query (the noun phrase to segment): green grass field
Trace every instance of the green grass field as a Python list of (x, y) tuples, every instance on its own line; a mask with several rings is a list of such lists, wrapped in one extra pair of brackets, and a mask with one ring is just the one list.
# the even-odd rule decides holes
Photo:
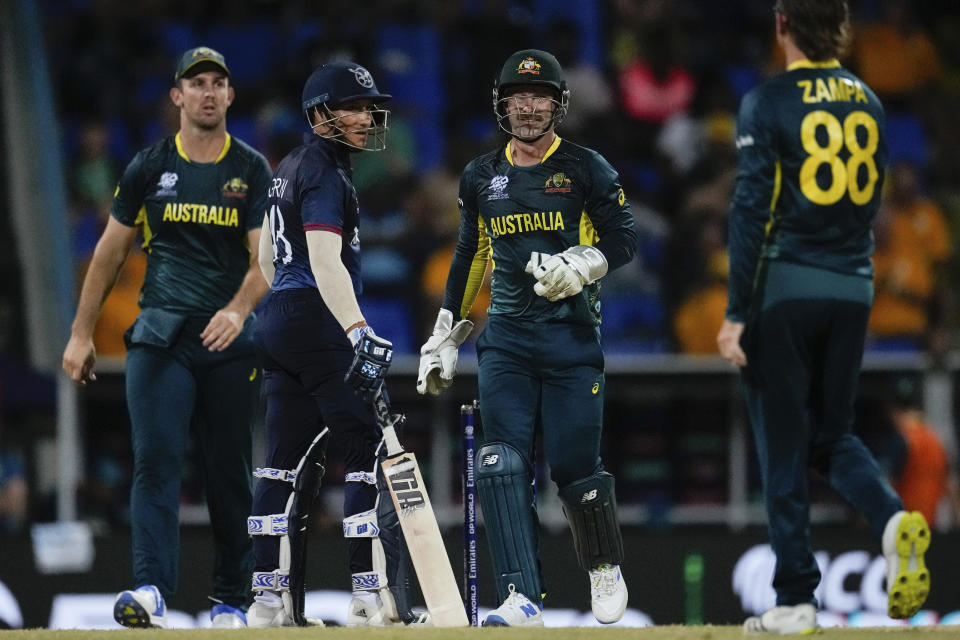
[[(283, 640), (328, 638), (340, 640), (402, 640), (406, 639), (431, 640), (466, 638), (493, 640), (500, 638), (527, 638), (557, 640), (637, 640), (739, 640), (745, 638), (740, 626), (666, 626), (642, 628), (562, 628), (526, 629), (422, 629), (416, 630), (401, 628), (362, 629), (335, 627), (322, 629), (312, 628), (269, 629), (269, 637)], [(264, 630), (208, 630), (196, 629), (174, 630), (131, 630), (119, 629), (106, 631), (32, 630), (10, 631), (2, 633), (3, 640), (93, 640), (97, 638), (108, 638), (112, 640), (174, 640), (178, 639), (201, 640), (261, 640), (265, 635)], [(849, 628), (820, 630), (813, 635), (817, 640), (898, 639), (908, 640), (914, 638), (955, 638), (960, 636), (960, 627), (925, 627), (875, 628)]]

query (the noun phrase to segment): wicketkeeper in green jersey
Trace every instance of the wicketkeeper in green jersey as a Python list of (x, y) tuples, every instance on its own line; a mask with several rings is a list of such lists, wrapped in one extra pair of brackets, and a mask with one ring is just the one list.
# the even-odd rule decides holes
[(452, 384), (458, 349), (473, 328), (467, 317), (489, 262), (493, 265), (488, 323), (477, 341), (482, 444), (477, 454), (477, 483), (495, 575), (498, 606), (485, 618), (484, 625), (515, 626), (542, 625), (543, 586), (538, 551), (538, 522), (532, 485), (535, 431), (541, 430), (545, 454), (572, 530), (579, 563), (589, 575), (593, 611), (599, 622), (612, 623), (623, 615), (628, 595), (619, 565), (623, 556), (612, 476), (605, 471), (599, 455), (604, 387), (604, 359), (600, 342), (600, 278), (634, 258), (637, 240), (633, 219), (616, 171), (596, 152), (561, 139), (555, 131), (568, 110), (569, 94), (561, 67), (552, 54), (528, 48), (511, 54), (494, 82), (493, 109), (500, 128), (510, 135), (506, 145), (473, 159), (462, 172), (459, 194), (461, 218), (457, 243), (434, 332), (421, 349), (418, 392), (436, 394)]

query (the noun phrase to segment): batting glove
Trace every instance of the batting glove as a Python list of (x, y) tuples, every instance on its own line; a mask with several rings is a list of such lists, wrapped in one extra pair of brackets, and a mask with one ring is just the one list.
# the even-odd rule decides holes
[(606, 274), (608, 269), (608, 264), (604, 255), (596, 248), (585, 245), (577, 245), (555, 255), (533, 251), (524, 271), (533, 275), (537, 282), (534, 286), (535, 293), (553, 302), (580, 293), (584, 285), (591, 284)]
[(392, 360), (393, 350), (391, 342), (377, 336), (369, 326), (364, 325), (349, 332), (348, 336), (354, 345), (355, 354), (352, 363), (344, 377), (345, 383), (350, 386), (357, 392), (368, 398), (373, 396), (380, 388)]
[(439, 395), (441, 391), (451, 386), (455, 372), (459, 346), (466, 340), (475, 325), (471, 321), (463, 319), (454, 324), (452, 311), (441, 308), (432, 335), (422, 347), (418, 373), (417, 390), (419, 394)]

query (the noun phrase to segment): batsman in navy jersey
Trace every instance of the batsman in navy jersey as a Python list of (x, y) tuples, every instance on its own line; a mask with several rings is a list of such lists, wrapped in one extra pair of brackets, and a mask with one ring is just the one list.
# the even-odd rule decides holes
[(787, 57), (787, 70), (743, 97), (737, 126), (738, 170), (729, 219), (730, 277), (726, 318), (717, 339), (721, 354), (742, 370), (743, 389), (761, 468), (771, 543), (778, 560), (773, 582), (779, 607), (746, 621), (747, 632), (795, 633), (816, 627), (814, 592), (821, 578), (810, 542), (808, 467), (818, 470), (838, 493), (865, 516), (888, 561), (889, 614), (894, 617), (911, 617), (923, 602), (929, 587), (922, 559), (930, 533), (920, 513), (908, 514), (863, 443), (852, 433), (857, 385), (872, 300), (873, 219), (878, 209), (887, 159), (884, 111), (874, 92), (836, 60), (846, 40), (848, 11), (845, 0), (782, 0), (776, 7), (777, 38)]
[(267, 290), (259, 269), (257, 252), (270, 175), (265, 157), (226, 132), (225, 115), (234, 95), (223, 56), (202, 46), (187, 52), (180, 59), (170, 97), (180, 111), (180, 132), (138, 153), (120, 178), (108, 221), (85, 278), (62, 366), (72, 379), (83, 384), (94, 379), (95, 352), (91, 336), (103, 302), (112, 287), (139, 231), (148, 262), (139, 301), (141, 313), (126, 334), (126, 397), (131, 420), (134, 465), (131, 498), (134, 589), (117, 595), (114, 616), (124, 626), (166, 626), (164, 598), (175, 592), (178, 583), (180, 481), (191, 429), (200, 449), (214, 541), (213, 627), (243, 626), (248, 595), (247, 578), (251, 564), (251, 545), (244, 526), (251, 506), (251, 463), (252, 431), (259, 399), (260, 377), (253, 345), (254, 317), (252, 311)]
[(436, 395), (452, 383), (458, 350), (473, 327), (467, 317), (489, 263), (493, 264), (488, 324), (477, 342), (482, 445), (477, 454), (477, 483), (495, 575), (498, 607), (485, 618), (484, 625), (542, 626), (541, 602), (544, 591), (540, 569), (537, 517), (532, 486), (535, 433), (541, 430), (545, 454), (571, 526), (580, 566), (589, 573), (593, 612), (602, 623), (618, 620), (626, 607), (627, 592), (619, 567), (623, 555), (612, 476), (605, 471), (599, 455), (604, 391), (604, 360), (600, 340), (600, 278), (633, 258), (637, 242), (633, 219), (616, 171), (598, 153), (560, 138), (553, 129), (566, 115), (569, 95), (560, 65), (550, 53), (525, 49), (509, 56), (495, 82), (493, 105), (498, 124), (511, 137), (506, 145), (470, 161), (461, 176), (459, 198), (461, 220), (458, 239), (434, 333), (422, 347), (417, 391)]
[[(357, 195), (351, 180), (351, 153), (384, 149), (388, 111), (379, 107), (391, 97), (378, 91), (369, 72), (354, 62), (336, 62), (321, 66), (306, 80), (302, 108), (314, 133), (280, 162), (274, 173), (261, 243), (261, 266), (273, 289), (262, 310), (257, 342), (265, 377), (267, 452), (265, 469), (295, 470), (313, 443), (325, 448), (328, 429), (345, 451), (344, 532), (348, 540), (353, 596), (348, 612), (348, 625), (387, 625), (403, 619), (388, 585), (379, 531), (388, 527), (377, 517), (377, 450), (381, 437), (369, 397), (378, 389), (392, 357), (392, 343), (375, 335), (365, 320), (357, 301), (362, 289), (360, 274), (360, 225)], [(297, 543), (291, 539), (293, 570), (285, 566), (284, 538), (256, 535), (254, 543), (256, 601), (250, 611), (270, 613), (284, 595), (283, 572), (295, 575)], [(263, 517), (283, 513), (296, 488), (275, 476), (263, 475), (256, 486), (252, 521), (259, 527)]]

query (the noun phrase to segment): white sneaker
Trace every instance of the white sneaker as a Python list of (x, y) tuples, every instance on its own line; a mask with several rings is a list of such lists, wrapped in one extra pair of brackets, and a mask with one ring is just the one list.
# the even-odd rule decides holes
[(785, 635), (790, 634), (807, 634), (812, 633), (817, 629), (816, 614), (816, 608), (811, 604), (800, 604), (792, 606), (777, 606), (765, 612), (760, 616), (754, 616), (747, 619), (743, 625), (744, 633), (749, 634), (755, 634), (768, 633)]
[(217, 603), (211, 610), (210, 615), (212, 628), (228, 629), (239, 628), (247, 628), (247, 623), (245, 614), (241, 609), (222, 603)]
[(603, 624), (617, 622), (622, 616), (627, 606), (628, 592), (620, 570), (619, 565), (604, 564), (589, 572), (591, 595), (591, 608), (596, 619)]
[(890, 618), (901, 619), (912, 617), (920, 608), (929, 594), (930, 584), (929, 572), (924, 563), (924, 554), (928, 549), (931, 537), (929, 527), (922, 513), (916, 511), (912, 512), (901, 511), (891, 516), (885, 527), (882, 540), (882, 549), (887, 563), (888, 614)]
[(349, 627), (382, 626), (390, 626), (400, 621), (396, 613), (396, 619), (392, 616), (389, 604), (384, 602), (379, 593), (375, 591), (362, 590), (353, 592), (353, 597), (349, 603), (346, 623)]
[(293, 621), (284, 609), (281, 597), (277, 593), (270, 591), (259, 591), (256, 596), (246, 615), (247, 626), (253, 628), (270, 628), (295, 626)]
[(165, 600), (154, 585), (145, 585), (133, 590), (126, 590), (121, 592), (116, 596), (114, 606), (114, 618), (120, 624), (127, 627), (146, 628), (167, 628)]
[(517, 592), (514, 585), (509, 584), (509, 594), (501, 606), (489, 612), (483, 621), (482, 626), (508, 626), (512, 627), (523, 626), (543, 626), (542, 607), (533, 603), (524, 595)]

